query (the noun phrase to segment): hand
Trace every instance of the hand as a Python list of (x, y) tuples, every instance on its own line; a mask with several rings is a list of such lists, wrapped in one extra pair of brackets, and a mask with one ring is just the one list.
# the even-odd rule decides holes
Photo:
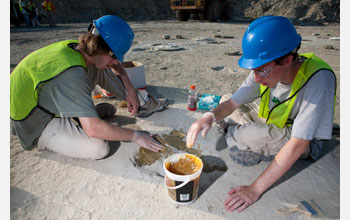
[(253, 185), (248, 185), (250, 186), (241, 186), (234, 188), (228, 192), (229, 196), (224, 203), (224, 205), (226, 210), (231, 212), (237, 209), (238, 213), (242, 211), (255, 202), (259, 199), (261, 195), (251, 186)]
[(154, 152), (158, 152), (161, 151), (161, 152), (165, 151), (165, 147), (163, 146), (155, 140), (150, 136), (146, 134), (136, 131), (134, 131), (134, 135), (131, 141), (137, 144), (142, 147), (150, 150)]
[(128, 112), (129, 112), (133, 115), (137, 114), (138, 113), (139, 105), (140, 105), (138, 97), (135, 89), (129, 89), (128, 92), (128, 94), (126, 98), (128, 108)]
[(192, 147), (195, 143), (197, 137), (200, 131), (203, 130), (202, 132), (202, 136), (204, 139), (212, 126), (212, 124), (215, 120), (215, 116), (213, 112), (206, 112), (199, 120), (192, 124), (187, 134), (187, 141), (186, 145), (188, 148), (192, 148)]

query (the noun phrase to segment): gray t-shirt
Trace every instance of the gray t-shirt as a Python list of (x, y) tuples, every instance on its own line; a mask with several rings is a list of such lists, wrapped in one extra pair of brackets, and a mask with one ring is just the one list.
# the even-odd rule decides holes
[[(297, 96), (289, 117), (294, 120), (292, 127), (291, 137), (309, 140), (318, 139), (331, 139), (334, 107), (335, 81), (335, 76), (331, 71), (325, 70), (321, 70), (315, 74), (299, 92)], [(254, 82), (254, 72), (251, 72), (241, 86), (230, 98), (239, 104), (246, 104), (260, 98), (260, 89), (259, 91), (260, 84)], [(269, 108), (271, 109), (275, 104), (272, 100), (275, 97), (281, 101), (285, 100), (288, 96), (291, 88), (291, 84), (277, 83), (276, 87), (271, 89)]]
[[(89, 78), (85, 69), (81, 67), (73, 67), (66, 70), (51, 80), (38, 84), (38, 104), (45, 109), (53, 114), (57, 117), (98, 117), (91, 95), (91, 93), (95, 86)], [(28, 150), (33, 148), (36, 140), (41, 134), (47, 123), (51, 120), (53, 116), (39, 108), (35, 108), (30, 115), (25, 120), (19, 121), (15, 121), (11, 120), (11, 126), (17, 136), (19, 137), (21, 145)]]

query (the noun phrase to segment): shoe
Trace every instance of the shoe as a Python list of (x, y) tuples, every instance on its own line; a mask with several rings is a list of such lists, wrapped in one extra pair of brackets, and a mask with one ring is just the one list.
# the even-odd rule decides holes
[(338, 124), (334, 123), (333, 122), (332, 135), (332, 136), (339, 137), (340, 137), (340, 126)]
[(169, 102), (167, 98), (163, 98), (157, 99), (150, 95), (148, 100), (144, 105), (139, 107), (139, 111), (138, 112), (137, 117), (141, 118), (145, 118), (150, 116), (151, 115), (155, 112), (160, 112), (165, 110), (169, 104)]
[(321, 157), (322, 153), (322, 151), (323, 141), (319, 140), (315, 140), (317, 139), (310, 141), (309, 149), (310, 149), (309, 153), (309, 157), (313, 159), (315, 161)]
[(116, 108), (111, 104), (109, 103), (100, 103), (96, 105), (95, 108), (100, 118), (103, 119), (113, 116), (116, 112)]
[(221, 134), (226, 134), (228, 129), (228, 125), (230, 125), (223, 120), (222, 120), (215, 122), (219, 125), (218, 132)]
[(274, 158), (274, 156), (273, 155), (269, 156), (267, 156), (257, 153), (250, 151), (237, 149), (239, 148), (237, 146), (233, 146), (235, 147), (230, 148), (229, 153), (230, 157), (235, 161), (240, 164), (244, 166), (251, 166), (256, 165), (261, 161), (269, 162), (273, 160)]
[(273, 160), (275, 156), (276, 155), (272, 155), (268, 156), (264, 155), (261, 154), (261, 160), (265, 162), (269, 162)]

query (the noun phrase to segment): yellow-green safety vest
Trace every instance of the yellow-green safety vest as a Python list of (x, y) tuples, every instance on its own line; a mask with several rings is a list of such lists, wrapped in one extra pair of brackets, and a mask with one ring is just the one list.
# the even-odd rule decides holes
[[(23, 10), (23, 8), (21, 4), (21, 3), (24, 1), (20, 0), (18, 2), (20, 12), (24, 11)], [(28, 3), (26, 3), (25, 6), (28, 6)], [(28, 13), (28, 12), (27, 11), (27, 13)]]
[(46, 2), (45, 0), (43, 3), (43, 8), (47, 11), (53, 11), (53, 3), (50, 1)]
[[(290, 113), (294, 104), (298, 93), (306, 84), (311, 77), (319, 71), (324, 69), (329, 70), (334, 74), (334, 72), (330, 66), (324, 61), (312, 53), (299, 54), (307, 59), (303, 63), (300, 68), (291, 86), (291, 89), (288, 98), (285, 100), (281, 101), (277, 104), (270, 110), (269, 108), (270, 92), (270, 88), (266, 86), (260, 85), (260, 94), (261, 100), (259, 108), (259, 112), (258, 116), (266, 119), (266, 124), (273, 124), (278, 127), (282, 128), (286, 126), (290, 126), (293, 124), (293, 120), (289, 118)], [(336, 93), (333, 97), (336, 98)]]
[(78, 40), (67, 40), (65, 41), (61, 41), (47, 46), (33, 52), (24, 58), (13, 71), (10, 76), (10, 117), (14, 120), (23, 120), (30, 115), (34, 108), (38, 106), (37, 100), (38, 102), (37, 86), (42, 82), (52, 79), (70, 67), (79, 66), (86, 68), (85, 60), (81, 54), (67, 45), (71, 43), (78, 43)]

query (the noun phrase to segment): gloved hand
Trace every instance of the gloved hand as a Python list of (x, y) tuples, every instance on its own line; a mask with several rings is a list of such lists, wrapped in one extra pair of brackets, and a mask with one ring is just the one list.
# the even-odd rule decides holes
[(148, 149), (154, 152), (158, 152), (161, 151), (161, 152), (165, 151), (166, 148), (159, 143), (150, 136), (146, 134), (142, 133), (138, 131), (134, 131), (134, 134), (132, 139), (131, 142), (133, 142), (144, 148)]
[(199, 120), (192, 124), (187, 134), (187, 142), (186, 144), (187, 148), (192, 148), (192, 147), (195, 143), (197, 137), (200, 131), (203, 130), (202, 133), (202, 137), (205, 138), (211, 127), (213, 122), (216, 121), (215, 116), (216, 115), (212, 112), (206, 112)]

